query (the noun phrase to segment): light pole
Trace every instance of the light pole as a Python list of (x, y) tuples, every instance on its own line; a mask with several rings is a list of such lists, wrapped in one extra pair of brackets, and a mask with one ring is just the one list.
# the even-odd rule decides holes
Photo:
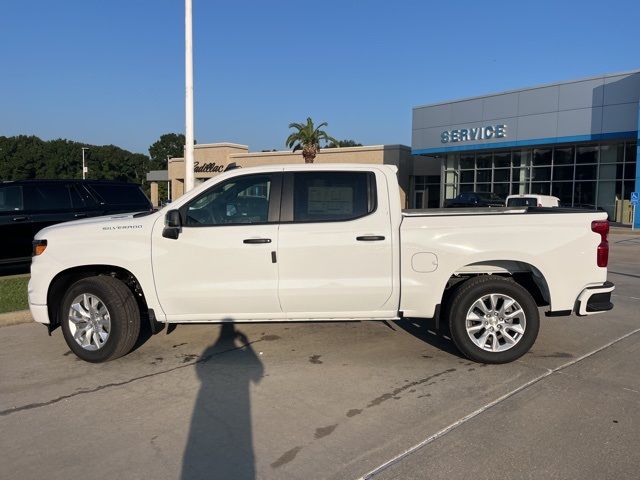
[(89, 150), (89, 148), (87, 147), (82, 147), (82, 179), (86, 179), (86, 175), (88, 171), (88, 169), (85, 163), (85, 150)]
[(169, 174), (170, 160), (171, 156), (169, 155), (167, 155), (167, 175), (168, 179), (167, 184), (167, 200), (171, 200), (171, 182)]
[(194, 119), (193, 96), (193, 60), (192, 37), (192, 0), (185, 0), (185, 144), (185, 178), (184, 189), (185, 193), (193, 189), (194, 185)]

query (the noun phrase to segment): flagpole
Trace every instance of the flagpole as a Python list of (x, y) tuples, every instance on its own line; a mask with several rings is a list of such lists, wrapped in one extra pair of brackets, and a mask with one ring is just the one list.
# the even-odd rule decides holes
[(185, 0), (185, 176), (184, 189), (185, 193), (193, 189), (194, 185), (194, 117), (193, 94), (193, 58), (192, 35), (192, 0)]

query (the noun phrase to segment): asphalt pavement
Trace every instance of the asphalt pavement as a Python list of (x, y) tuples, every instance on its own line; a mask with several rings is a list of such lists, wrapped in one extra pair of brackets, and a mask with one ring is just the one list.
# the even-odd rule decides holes
[(476, 364), (460, 357), (449, 341), (432, 332), (432, 325), (407, 320), (389, 324), (378, 322), (296, 324), (182, 325), (149, 338), (130, 354), (111, 363), (94, 365), (77, 360), (66, 346), (59, 329), (49, 338), (44, 327), (30, 323), (0, 328), (0, 479), (144, 478), (165, 479), (289, 479), (564, 478), (637, 478), (640, 453), (640, 236), (613, 235), (609, 279), (616, 283), (613, 312), (589, 317), (543, 318), (540, 335), (531, 352), (515, 363), (500, 366)]

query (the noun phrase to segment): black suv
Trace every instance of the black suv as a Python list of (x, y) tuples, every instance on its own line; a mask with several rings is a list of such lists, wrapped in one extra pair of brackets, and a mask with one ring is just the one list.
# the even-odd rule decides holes
[(445, 207), (505, 207), (505, 200), (493, 193), (477, 192), (467, 192), (459, 194), (459, 195), (446, 203)]
[(40, 230), (50, 225), (76, 219), (120, 213), (147, 211), (152, 209), (151, 203), (142, 191), (139, 185), (123, 182), (87, 180), (25, 180), (0, 182), (0, 265), (30, 262), (33, 236)]

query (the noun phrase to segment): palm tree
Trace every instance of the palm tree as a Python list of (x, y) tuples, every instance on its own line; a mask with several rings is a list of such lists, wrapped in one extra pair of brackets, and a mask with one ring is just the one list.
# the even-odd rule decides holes
[(301, 149), (305, 163), (313, 163), (315, 157), (320, 149), (320, 141), (338, 143), (336, 139), (327, 134), (322, 128), (328, 126), (328, 122), (324, 122), (315, 127), (312, 119), (308, 116), (306, 124), (298, 123), (290, 123), (288, 128), (294, 128), (298, 131), (290, 134), (286, 141), (287, 148), (293, 148), (293, 152)]

